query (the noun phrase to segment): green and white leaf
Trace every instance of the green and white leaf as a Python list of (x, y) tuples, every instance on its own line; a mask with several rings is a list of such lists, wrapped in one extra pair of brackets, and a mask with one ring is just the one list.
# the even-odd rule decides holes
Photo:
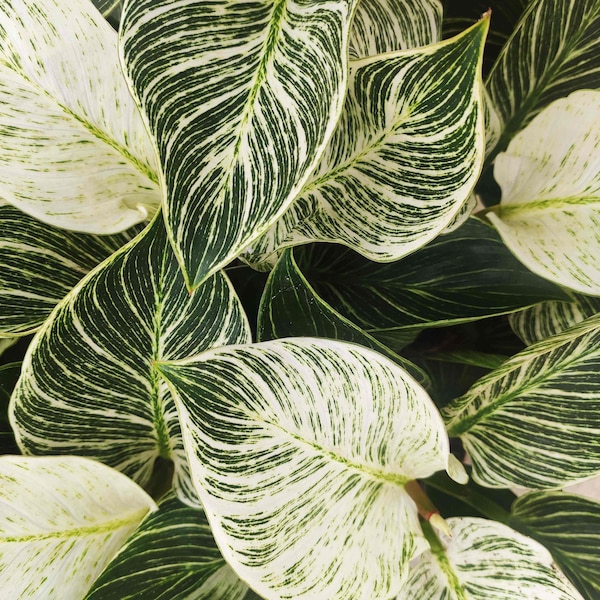
[(160, 503), (159, 510), (148, 517), (132, 535), (96, 581), (85, 600), (169, 600), (244, 600), (248, 587), (239, 579), (222, 557), (214, 541), (210, 528), (202, 510), (188, 507), (172, 496)]
[(442, 0), (444, 6), (442, 27), (444, 40), (459, 34), (478, 20), (487, 9), (491, 9), (492, 13), (489, 32), (487, 37), (483, 68), (484, 75), (488, 73), (501, 50), (508, 40), (520, 19), (525, 9), (531, 0), (492, 0), (488, 2), (483, 2), (479, 0)]
[(122, 0), (91, 0), (101, 14), (106, 18), (112, 15), (120, 10), (122, 4)]
[(506, 148), (515, 134), (526, 126), (542, 109), (558, 99), (566, 96), (579, 89), (600, 89), (600, 53), (598, 49), (598, 39), (600, 28), (600, 0), (533, 0), (528, 4), (517, 27), (500, 54), (486, 82), (494, 110), (498, 114), (500, 135), (489, 143), (487, 149), (489, 161)]
[(334, 600), (388, 598), (399, 592), (406, 576), (409, 561), (427, 548), (418, 524), (417, 508), (405, 489), (406, 482), (449, 467), (449, 443), (438, 412), (424, 390), (396, 364), (369, 349), (339, 341), (304, 338), (291, 338), (252, 345), (216, 349), (183, 361), (156, 365), (172, 386), (194, 482), (219, 548), (236, 573), (262, 596), (272, 600), (285, 598)]
[(350, 33), (349, 54), (351, 59), (363, 58), (380, 54), (406, 50), (437, 43), (441, 37), (442, 5), (439, 0), (360, 0), (356, 8)]
[(434, 539), (430, 530), (431, 551), (419, 556), (406, 584), (396, 600), (561, 600), (581, 600), (581, 596), (554, 564), (551, 555), (542, 545), (498, 522), (472, 517), (456, 517), (447, 519), (453, 538)]
[(117, 49), (117, 35), (89, 0), (0, 0), (0, 197), (38, 219), (56, 226), (91, 233), (112, 234), (126, 229), (146, 219), (161, 201), (157, 184), (155, 152), (120, 68)]
[(257, 334), (259, 342), (280, 338), (293, 337), (320, 337), (350, 342), (368, 347), (386, 356), (398, 364), (414, 377), (419, 384), (428, 387), (428, 377), (424, 371), (409, 361), (389, 349), (336, 311), (317, 295), (298, 267), (293, 255), (293, 250), (289, 249), (284, 252), (268, 279), (263, 292), (258, 315)]
[(489, 20), (485, 19), (461, 35), (451, 40), (423, 48), (358, 60), (351, 63), (348, 93), (345, 106), (334, 134), (319, 164), (292, 206), (264, 237), (245, 251), (244, 260), (250, 263), (273, 262), (272, 254), (284, 247), (312, 241), (330, 241), (344, 244), (371, 259), (382, 262), (397, 260), (431, 241), (451, 222), (469, 196), (477, 180), (483, 160), (484, 133), (480, 75), (482, 51)]
[(525, 344), (529, 345), (555, 335), (588, 318), (600, 313), (600, 298), (577, 294), (573, 294), (573, 302), (544, 302), (522, 311), (509, 315), (509, 322), (512, 329)]
[(149, 485), (155, 463), (158, 457), (175, 462), (174, 485), (182, 499), (193, 502), (195, 497), (190, 485), (176, 410), (166, 386), (152, 367), (153, 361), (176, 359), (200, 353), (212, 347), (250, 341), (249, 327), (242, 308), (228, 280), (219, 273), (190, 295), (168, 242), (162, 219), (158, 214), (151, 227), (93, 271), (62, 301), (34, 339), (24, 360), (23, 373), (12, 397), (11, 420), (19, 446), (25, 454), (77, 454), (97, 459), (121, 471), (143, 486)]
[(516, 485), (539, 489), (559, 487), (600, 474), (600, 402), (600, 316), (595, 316), (555, 336), (534, 344), (505, 362), (502, 366), (477, 382), (466, 394), (450, 403), (444, 412), (450, 437), (460, 437), (472, 460), (474, 481), (488, 487), (508, 487)]
[(568, 295), (560, 288), (536, 276), (518, 262), (506, 248), (493, 228), (477, 219), (471, 217), (457, 230), (437, 238), (425, 247), (395, 263), (375, 264), (349, 250), (329, 245), (296, 249), (295, 256), (312, 287), (321, 299), (344, 317), (378, 339), (395, 334), (407, 334), (428, 327), (439, 327), (506, 313), (549, 299), (568, 299)]
[(600, 151), (600, 91), (581, 90), (555, 102), (540, 114), (512, 140), (507, 151), (496, 158), (494, 175), (502, 190), (502, 201), (496, 211), (488, 213), (488, 217), (497, 229), (508, 247), (523, 264), (539, 275), (566, 287), (585, 294), (600, 295), (600, 178), (598, 159)]
[(600, 595), (600, 504), (595, 501), (572, 494), (557, 492), (533, 492), (520, 497), (513, 506), (510, 521), (511, 526), (534, 538), (548, 548), (563, 571), (577, 587), (586, 600), (596, 600)]
[(0, 597), (8, 599), (27, 599), (61, 600), (81, 598), (108, 562), (148, 513), (157, 508), (153, 500), (137, 485), (120, 473), (102, 464), (79, 457), (43, 457), (1, 456), (0, 462)]
[(0, 205), (0, 301), (0, 336), (22, 336), (33, 332), (47, 319), (55, 306), (77, 283), (89, 271), (128, 242), (133, 235), (133, 231), (103, 237), (72, 232), (50, 226), (37, 220), (9, 205)]
[(348, 37), (352, 14), (357, 0), (282, 0), (193, 2), (170, 0), (158, 4), (153, 0), (131, 0), (125, 5), (121, 33), (121, 46), (125, 68), (157, 142), (166, 189), (166, 220), (170, 237), (188, 283), (192, 289), (239, 254), (255, 238), (264, 232), (284, 211), (302, 187), (319, 158), (339, 116), (346, 90)]

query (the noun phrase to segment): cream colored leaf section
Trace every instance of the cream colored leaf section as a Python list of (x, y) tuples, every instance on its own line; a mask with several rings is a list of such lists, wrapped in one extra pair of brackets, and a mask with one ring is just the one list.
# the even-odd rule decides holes
[(488, 217), (497, 229), (508, 247), (522, 263), (537, 274), (563, 286), (585, 294), (600, 295), (600, 157), (600, 91), (582, 90), (556, 101), (540, 114), (512, 140), (507, 151), (496, 158), (494, 174), (502, 190), (502, 200), (497, 211), (488, 213)]
[(59, 227), (92, 233), (116, 233), (144, 220), (160, 203), (155, 152), (120, 68), (117, 49), (117, 35), (89, 0), (0, 0), (0, 193), (5, 200), (38, 219)]
[(225, 558), (239, 576), (264, 598), (304, 600), (387, 600), (401, 589), (411, 559), (427, 549), (418, 523), (417, 508), (405, 489), (406, 482), (448, 467), (449, 445), (439, 414), (426, 392), (400, 367), (370, 349), (347, 343), (309, 338), (291, 338), (263, 343), (212, 350), (193, 358), (157, 366), (169, 382), (179, 411), (184, 441), (196, 489), (204, 505), (214, 536)]
[(446, 519), (453, 537), (433, 538), (434, 533), (430, 532), (431, 551), (422, 554), (413, 566), (408, 582), (395, 600), (582, 600), (581, 595), (554, 564), (550, 553), (539, 543), (500, 523), (480, 518), (459, 517)]
[(353, 59), (402, 50), (407, 50), (436, 43), (441, 40), (442, 5), (439, 0), (360, 0), (356, 8), (350, 33), (349, 56)]
[(82, 598), (95, 579), (148, 513), (157, 509), (155, 503), (140, 487), (123, 475), (100, 463), (78, 457), (38, 457), (4, 456), (0, 458), (0, 597), (9, 600), (32, 598), (38, 600), (74, 600)]
[(553, 336), (586, 319), (600, 313), (600, 298), (577, 294), (573, 294), (573, 302), (550, 301), (540, 303), (525, 310), (510, 314), (508, 318), (510, 326), (515, 333), (525, 344), (529, 345)]

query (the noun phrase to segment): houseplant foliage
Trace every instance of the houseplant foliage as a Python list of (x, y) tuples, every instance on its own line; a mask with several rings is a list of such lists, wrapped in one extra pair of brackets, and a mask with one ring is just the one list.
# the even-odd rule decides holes
[[(600, 0), (510, 0), (489, 8), (476, 1), (400, 0), (262, 1), (144, 0), (0, 0), (0, 596), (10, 598), (101, 600), (129, 598), (294, 599), (594, 599), (600, 595), (600, 504), (561, 489), (599, 474), (600, 300), (599, 284)], [(517, 485), (530, 490), (517, 499), (511, 490)]]

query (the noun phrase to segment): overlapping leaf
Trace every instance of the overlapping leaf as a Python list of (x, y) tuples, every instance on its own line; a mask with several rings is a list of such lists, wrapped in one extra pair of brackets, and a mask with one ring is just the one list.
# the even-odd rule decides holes
[(345, 244), (372, 260), (391, 261), (406, 255), (429, 242), (450, 223), (470, 194), (479, 174), (483, 158), (483, 113), (481, 105), (480, 72), (482, 51), (489, 20), (485, 19), (454, 39), (424, 48), (358, 60), (351, 63), (348, 96), (335, 132), (317, 167), (290, 209), (243, 257), (250, 263), (273, 262), (271, 255), (280, 248), (310, 241), (333, 241)]
[(506, 487), (517, 485), (532, 488), (552, 488), (588, 478), (600, 472), (600, 403), (600, 316), (595, 316), (553, 337), (531, 345), (475, 384), (466, 394), (452, 402), (444, 411), (449, 435), (460, 437), (473, 462), (473, 479), (488, 487)]
[(530, 599), (559, 600), (581, 600), (581, 596), (555, 566), (548, 551), (538, 543), (497, 522), (472, 517), (468, 518), (451, 518), (447, 521), (453, 536), (442, 541), (429, 536), (432, 549), (418, 558), (406, 585), (396, 600), (443, 600), (451, 598), (459, 600), (526, 600)]
[(438, 42), (440, 37), (442, 14), (442, 6), (440, 0), (360, 0), (356, 8), (350, 33), (349, 54), (351, 59), (362, 58), (379, 54), (416, 48)]
[(429, 382), (424, 371), (406, 359), (393, 352), (336, 311), (318, 296), (301, 272), (290, 249), (285, 251), (270, 275), (263, 293), (258, 318), (258, 341), (265, 341), (278, 338), (307, 336), (335, 339), (359, 344), (371, 348), (393, 360), (409, 372), (420, 384), (425, 385)]
[(1, 0), (0, 5), (0, 195), (7, 201), (35, 217), (53, 225), (86, 232), (107, 234), (122, 231), (143, 220), (160, 204), (154, 150), (136, 106), (130, 95), (119, 65), (116, 34), (89, 0)]
[(494, 109), (499, 118), (498, 135), (491, 138), (492, 144), (488, 144), (489, 160), (505, 149), (514, 135), (529, 123), (534, 116), (556, 99), (564, 97), (578, 89), (598, 89), (600, 85), (600, 54), (598, 50), (598, 39), (600, 35), (600, 0), (531, 0), (516, 29), (501, 53), (486, 82)]
[(28, 457), (2, 456), (0, 461), (0, 595), (5, 599), (40, 598), (47, 600), (60, 600), (81, 598), (108, 562), (148, 513), (156, 509), (155, 503), (141, 488), (121, 474), (99, 463), (78, 457)]
[(540, 114), (512, 140), (507, 151), (496, 158), (494, 174), (502, 190), (502, 202), (495, 212), (488, 213), (489, 218), (498, 230), (509, 249), (533, 272), (559, 284), (585, 294), (600, 295), (600, 174), (598, 159), (600, 151), (600, 91), (581, 90), (555, 102)]
[(458, 34), (468, 27), (488, 9), (492, 10), (492, 16), (484, 56), (484, 73), (489, 72), (497, 57), (518, 23), (524, 11), (531, 0), (491, 0), (487, 1), (475, 0), (443, 0), (444, 5), (442, 26), (444, 39)]
[(0, 290), (0, 335), (24, 335), (35, 331), (50, 314), (55, 306), (77, 283), (86, 273), (129, 241), (133, 237), (131, 233), (116, 234), (111, 236), (95, 236), (67, 231), (47, 225), (9, 205), (0, 205)]
[(91, 0), (96, 7), (105, 18), (109, 17), (119, 11), (121, 7), (122, 0)]
[(334, 600), (388, 598), (400, 590), (409, 561), (425, 549), (417, 518), (417, 509), (404, 488), (405, 483), (449, 466), (448, 441), (433, 403), (422, 389), (398, 366), (371, 350), (353, 344), (307, 338), (293, 338), (252, 345), (212, 350), (192, 359), (157, 365), (172, 386), (194, 481), (216, 539), (225, 558), (243, 580), (265, 598), (328, 599)]
[(195, 2), (171, 0), (158, 4), (153, 0), (129, 0), (125, 6), (121, 32), (125, 67), (158, 144), (166, 188), (166, 216), (169, 234), (191, 288), (239, 254), (246, 245), (268, 228), (290, 203), (311, 172), (339, 116), (346, 87), (348, 33), (355, 0), (317, 1), (278, 0)]
[(577, 294), (573, 294), (573, 302), (544, 302), (522, 311), (509, 315), (510, 326), (517, 335), (528, 345), (560, 333), (571, 326), (597, 314), (600, 313), (600, 298)]
[(210, 528), (202, 510), (190, 508), (171, 496), (160, 504), (158, 511), (148, 517), (128, 540), (94, 584), (86, 600), (160, 600), (177, 600), (187, 598), (214, 600), (242, 600), (246, 595), (248, 588), (239, 579), (223, 559), (214, 541)]
[(510, 523), (513, 527), (534, 538), (548, 548), (558, 564), (587, 600), (596, 600), (600, 595), (600, 503), (576, 495), (559, 492), (533, 492), (520, 497), (513, 506)]
[(439, 237), (422, 249), (396, 263), (375, 264), (348, 250), (333, 246), (320, 246), (316, 249), (296, 249), (297, 259), (315, 292), (335, 310), (368, 332), (376, 336), (436, 326), (448, 325), (509, 312), (548, 299), (568, 299), (567, 295), (559, 288), (534, 275), (514, 258), (493, 229), (477, 219), (469, 219), (464, 225), (452, 233)]
[(189, 488), (176, 411), (166, 387), (152, 368), (152, 361), (180, 358), (201, 352), (211, 347), (249, 341), (248, 326), (237, 297), (224, 276), (217, 274), (191, 296), (187, 291), (176, 260), (168, 243), (162, 220), (159, 214), (152, 226), (127, 246), (104, 262), (78, 285), (60, 305), (32, 342), (24, 361), (23, 374), (12, 397), (11, 420), (19, 444), (25, 454), (77, 454), (93, 457), (122, 471), (142, 485), (148, 485), (157, 457), (175, 461), (175, 485), (189, 502), (196, 497)]

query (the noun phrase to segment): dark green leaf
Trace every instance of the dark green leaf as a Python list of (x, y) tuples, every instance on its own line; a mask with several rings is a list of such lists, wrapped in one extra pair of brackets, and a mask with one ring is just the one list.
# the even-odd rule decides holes
[(292, 250), (286, 250), (269, 277), (264, 292), (259, 314), (258, 337), (260, 341), (289, 337), (313, 336), (347, 341), (369, 347), (387, 356), (404, 368), (423, 384), (427, 384), (427, 377), (423, 371), (405, 359), (396, 354), (337, 312), (319, 297), (304, 277), (294, 259)]

